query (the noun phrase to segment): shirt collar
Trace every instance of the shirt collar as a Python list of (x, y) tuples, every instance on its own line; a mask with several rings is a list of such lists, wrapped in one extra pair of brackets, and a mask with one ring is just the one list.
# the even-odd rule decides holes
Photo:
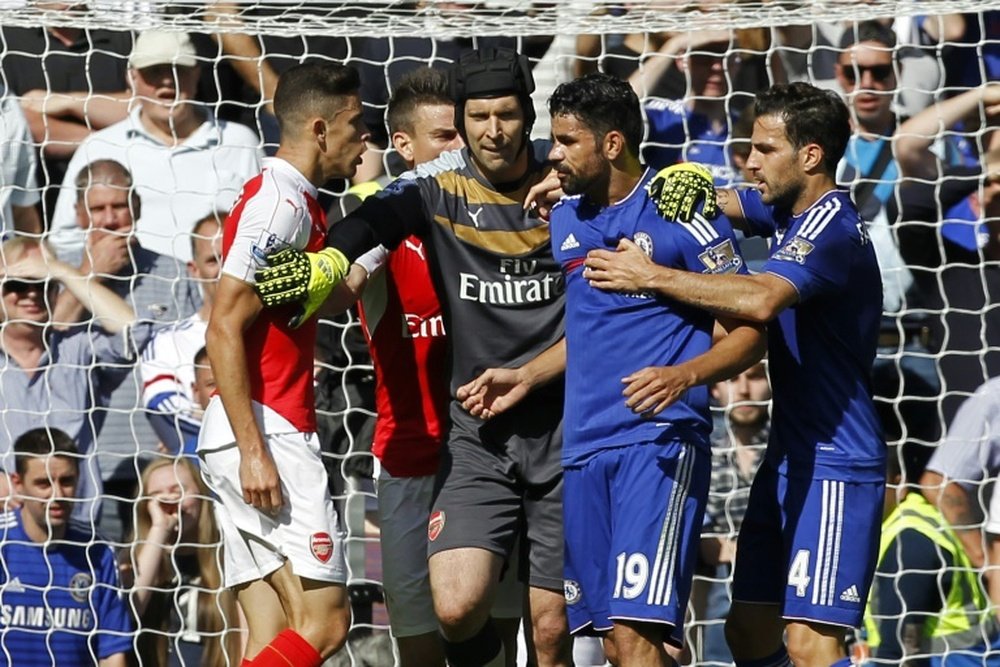
[[(202, 109), (206, 119), (192, 134), (175, 147), (174, 150), (205, 149), (212, 148), (221, 144), (221, 125), (213, 113), (208, 109)], [(140, 119), (141, 105), (138, 105), (129, 115), (126, 120), (127, 126), (125, 135), (126, 139), (142, 138), (152, 143), (163, 146), (163, 142), (148, 132)]]

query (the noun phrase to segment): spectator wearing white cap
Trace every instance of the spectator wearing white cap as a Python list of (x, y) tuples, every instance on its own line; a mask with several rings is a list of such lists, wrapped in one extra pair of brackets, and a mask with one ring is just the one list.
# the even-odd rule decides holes
[(124, 165), (133, 175), (136, 191), (143, 201), (142, 214), (136, 225), (136, 234), (142, 247), (186, 262), (191, 258), (188, 234), (193, 222), (216, 210), (229, 208), (243, 183), (260, 171), (260, 143), (253, 131), (242, 125), (218, 119), (206, 106), (194, 99), (200, 72), (198, 58), (188, 34), (152, 31), (139, 35), (129, 60), (128, 79), (137, 105), (127, 118), (92, 135), (80, 145), (69, 164), (50, 224), (51, 242), (61, 257), (74, 261), (84, 250), (84, 233), (75, 217), (76, 176), (85, 165), (100, 159), (112, 159)]

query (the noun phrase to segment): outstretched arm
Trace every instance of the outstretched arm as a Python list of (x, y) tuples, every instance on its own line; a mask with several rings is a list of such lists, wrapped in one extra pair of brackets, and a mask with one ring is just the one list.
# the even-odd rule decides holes
[(798, 293), (791, 283), (772, 274), (740, 275), (701, 274), (657, 265), (629, 239), (621, 239), (617, 251), (593, 250), (589, 252), (585, 264), (585, 276), (591, 285), (602, 290), (632, 292), (653, 291), (686, 304), (706, 310), (721, 318), (729, 317), (756, 323), (767, 323), (786, 308), (798, 302)]
[(485, 419), (489, 419), (512, 408), (534, 389), (548, 383), (563, 373), (566, 366), (566, 346), (564, 338), (519, 368), (489, 368), (470, 382), (458, 388), (456, 397), (470, 414)]

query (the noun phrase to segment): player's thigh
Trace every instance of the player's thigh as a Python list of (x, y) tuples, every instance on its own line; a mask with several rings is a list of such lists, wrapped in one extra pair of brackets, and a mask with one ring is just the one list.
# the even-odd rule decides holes
[(381, 550), (386, 556), (383, 560), (383, 585), (391, 628), (395, 637), (408, 637), (436, 631), (438, 627), (432, 603), (427, 561), (427, 528), (435, 478), (429, 476), (415, 477), (392, 477), (383, 469), (377, 483)]
[[(780, 610), (783, 599), (787, 570), (787, 556), (789, 548), (784, 542), (782, 505), (779, 490), (779, 477), (776, 471), (765, 462), (759, 467), (752, 484), (744, 517), (739, 530), (733, 576), (732, 602), (775, 605)], [(738, 627), (741, 619), (726, 624)]]
[(315, 580), (297, 575), (294, 571), (292, 564), (288, 563), (271, 574), (266, 580), (276, 592), (288, 614), (290, 625), (299, 627), (319, 622), (335, 627), (340, 625), (345, 633), (349, 622), (349, 611), (346, 587), (341, 583)]
[(634, 445), (623, 450), (620, 466), (612, 480), (612, 508), (611, 560), (608, 564), (611, 587), (611, 618), (662, 624), (666, 641), (679, 647), (683, 642), (682, 630), (696, 564), (711, 470), (710, 454), (705, 450), (691, 443), (672, 441), (664, 443), (649, 443)]
[(505, 559), (509, 557), (520, 529), (522, 500), (521, 491), (509, 472), (509, 463), (502, 453), (485, 447), (470, 434), (454, 429), (442, 452), (441, 470), (438, 474), (436, 496), (432, 504), (427, 533), (428, 541), (428, 555), (433, 558), (436, 554), (450, 550), (471, 548), (489, 551)]
[(786, 569), (787, 574), (783, 613), (786, 620), (852, 627), (858, 627), (861, 623), (876, 563), (884, 496), (884, 482), (867, 483), (789, 478), (781, 478), (787, 487), (782, 503), (785, 517), (784, 542), (790, 546)]

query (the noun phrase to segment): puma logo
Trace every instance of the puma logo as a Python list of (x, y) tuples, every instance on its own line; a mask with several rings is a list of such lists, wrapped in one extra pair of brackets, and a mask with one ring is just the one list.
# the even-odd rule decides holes
[(474, 213), (470, 208), (468, 212), (471, 220), (477, 229), (480, 229), (479, 218), (483, 211), (483, 207), (480, 206)]

